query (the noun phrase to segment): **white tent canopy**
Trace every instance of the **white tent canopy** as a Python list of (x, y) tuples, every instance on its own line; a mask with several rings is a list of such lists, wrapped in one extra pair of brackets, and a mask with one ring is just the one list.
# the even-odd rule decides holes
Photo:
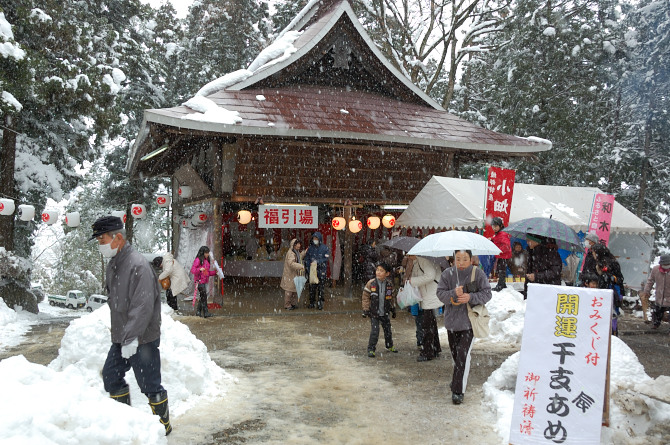
[[(396, 226), (431, 228), (474, 228), (483, 226), (486, 181), (433, 176), (397, 220)], [(576, 231), (587, 232), (590, 215), (595, 195), (603, 192), (597, 188), (553, 186), (515, 183), (510, 218), (510, 222), (533, 217), (550, 217), (566, 224)], [(645, 281), (649, 268), (653, 246), (654, 229), (621, 205), (615, 201), (611, 226), (610, 249), (619, 259), (626, 282), (632, 288), (639, 289), (641, 281)]]

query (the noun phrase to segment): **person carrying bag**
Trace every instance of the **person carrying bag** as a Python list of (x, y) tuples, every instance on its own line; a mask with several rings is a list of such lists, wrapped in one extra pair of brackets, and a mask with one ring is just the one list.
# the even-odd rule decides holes
[[(490, 315), (485, 304), (479, 304), (473, 306), (466, 302), (468, 311), (468, 317), (472, 326), (473, 334), (475, 338), (485, 338), (489, 336), (489, 327)], [(474, 266), (472, 270), (470, 282), (464, 286), (464, 292), (471, 293), (477, 292), (477, 287), (475, 279), (476, 269)]]

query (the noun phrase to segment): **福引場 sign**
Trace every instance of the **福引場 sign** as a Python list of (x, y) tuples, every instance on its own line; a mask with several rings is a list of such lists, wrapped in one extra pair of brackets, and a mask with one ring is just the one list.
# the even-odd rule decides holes
[(517, 444), (599, 444), (602, 421), (612, 313), (612, 291), (608, 290), (549, 285), (529, 284), (528, 295), (509, 443)]
[(271, 205), (260, 205), (258, 213), (259, 224), (259, 228), (295, 228), (312, 229), (318, 227), (318, 206), (312, 206)]

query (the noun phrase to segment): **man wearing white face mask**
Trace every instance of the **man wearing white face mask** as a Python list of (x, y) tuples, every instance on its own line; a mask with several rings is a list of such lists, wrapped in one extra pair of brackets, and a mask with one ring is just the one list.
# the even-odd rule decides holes
[(141, 391), (147, 396), (153, 413), (159, 416), (167, 435), (172, 431), (169, 418), (167, 393), (161, 384), (160, 359), (159, 345), (160, 341), (161, 310), (160, 291), (157, 278), (148, 261), (126, 241), (124, 228), (120, 217), (106, 216), (96, 220), (92, 227), (93, 233), (91, 239), (97, 239), (100, 253), (110, 259), (106, 271), (106, 287), (111, 319), (111, 346), (102, 371), (104, 386), (114, 400), (130, 405), (129, 387), (125, 380), (125, 373), (132, 368)]

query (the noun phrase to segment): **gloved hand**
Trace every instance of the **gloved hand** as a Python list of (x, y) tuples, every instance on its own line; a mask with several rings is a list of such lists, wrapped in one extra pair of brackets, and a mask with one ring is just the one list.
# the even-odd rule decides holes
[(133, 339), (130, 343), (126, 345), (122, 345), (121, 350), (121, 354), (123, 358), (128, 359), (134, 355), (137, 351), (138, 345), (138, 340), (137, 338)]
[(369, 310), (367, 311), (363, 311), (362, 313), (362, 317), (366, 318), (370, 316), (370, 312)]
[(391, 313), (391, 318), (394, 319), (396, 318), (396, 312), (394, 309)]

